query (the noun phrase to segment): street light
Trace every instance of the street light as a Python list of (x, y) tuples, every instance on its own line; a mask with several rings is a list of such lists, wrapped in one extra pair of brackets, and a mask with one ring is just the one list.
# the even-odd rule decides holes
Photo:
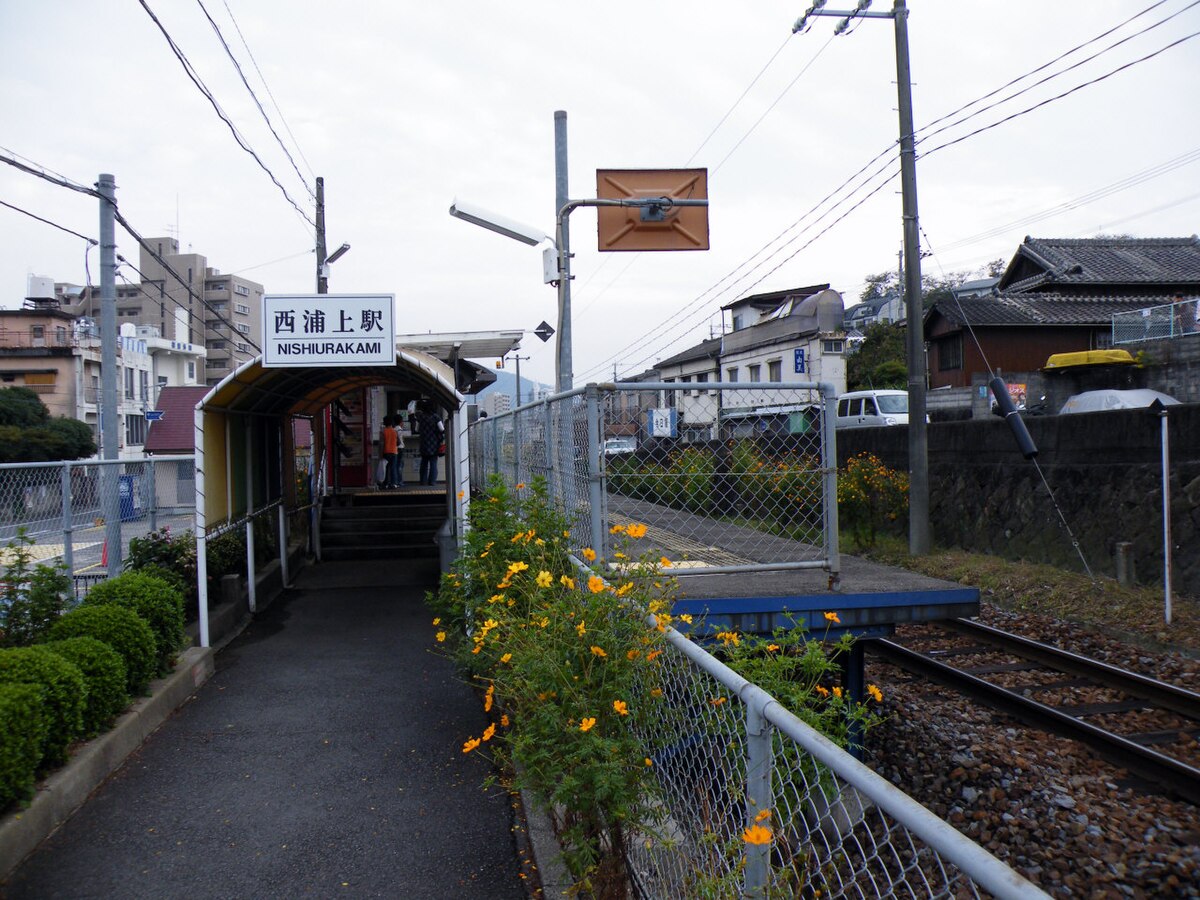
[(455, 217), (521, 242), (531, 246), (535, 246), (547, 240), (551, 240), (549, 236), (537, 229), (475, 205), (461, 202), (455, 198), (449, 210), (451, 216)]

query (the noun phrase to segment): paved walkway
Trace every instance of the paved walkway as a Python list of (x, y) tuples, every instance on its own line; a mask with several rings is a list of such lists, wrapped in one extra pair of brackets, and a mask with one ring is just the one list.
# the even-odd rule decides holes
[(309, 565), (294, 586), (217, 655), (215, 676), (147, 741), (75, 816), (18, 869), (0, 894), (7, 898), (281, 898), (376, 897), (399, 898), (524, 898), (510, 796), (480, 787), (489, 770), (483, 758), (461, 754), (461, 743), (487, 726), (481, 704), (450, 663), (431, 652), (434, 630), (422, 595), (435, 584), (436, 567), (382, 561)]

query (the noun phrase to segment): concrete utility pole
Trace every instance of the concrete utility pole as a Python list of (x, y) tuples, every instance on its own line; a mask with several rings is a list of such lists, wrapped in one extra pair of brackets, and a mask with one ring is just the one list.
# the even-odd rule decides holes
[(328, 280), (326, 272), (326, 256), (327, 252), (325, 226), (324, 189), (324, 182), (323, 177), (317, 177), (315, 182), (316, 188), (316, 208), (315, 212), (316, 234), (316, 291), (319, 295), (328, 293)]
[[(115, 237), (115, 177), (110, 174), (100, 174), (96, 185), (101, 197), (99, 217), (101, 302), (101, 378), (102, 386), (100, 424), (103, 460), (117, 460), (119, 456), (117, 340), (115, 278), (117, 268)], [(107, 555), (107, 572), (110, 577), (120, 573), (122, 566), (122, 546), (118, 467), (114, 464), (101, 467)]]
[(904, 258), (904, 295), (906, 307), (909, 414), (908, 439), (910, 484), (909, 489), (909, 548), (912, 556), (926, 555), (930, 549), (929, 496), (926, 415), (926, 358), (923, 334), (923, 311), (915, 164), (915, 142), (913, 125), (906, 0), (894, 0), (892, 12), (871, 12), (866, 9), (872, 0), (860, 0), (855, 10), (823, 10), (824, 0), (816, 0), (794, 25), (793, 33), (804, 30), (811, 16), (846, 17), (835, 29), (835, 35), (844, 33), (853, 18), (892, 18), (895, 30), (900, 145)]
[[(556, 392), (568, 391), (573, 387), (573, 374), (571, 317), (569, 220), (567, 216), (561, 216), (560, 233), (555, 236), (561, 260), (566, 261), (565, 272), (560, 269), (558, 291), (557, 369)], [(559, 110), (554, 112), (555, 140), (555, 215), (557, 219), (569, 201), (567, 143), (567, 111)]]

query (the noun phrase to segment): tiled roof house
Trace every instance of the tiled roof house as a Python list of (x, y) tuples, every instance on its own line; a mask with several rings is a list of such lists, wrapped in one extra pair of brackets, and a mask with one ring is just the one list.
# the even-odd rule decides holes
[(1169, 303), (1176, 291), (1188, 298), (1200, 297), (1200, 237), (1181, 238), (1025, 239), (991, 294), (939, 301), (925, 315), (925, 334), (929, 347), (930, 388), (970, 386), (973, 373), (991, 371), (1031, 371), (1041, 368), (1050, 354), (1104, 348), (1110, 346), (1113, 314)]

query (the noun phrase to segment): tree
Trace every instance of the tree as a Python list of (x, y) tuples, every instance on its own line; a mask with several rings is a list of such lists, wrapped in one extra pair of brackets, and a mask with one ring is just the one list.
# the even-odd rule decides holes
[(51, 419), (49, 411), (35, 392), (25, 387), (0, 388), (0, 462), (41, 462), (84, 458), (94, 454), (96, 449), (91, 428), (81, 421), (64, 417)]
[(847, 358), (847, 390), (855, 390), (869, 388), (895, 388), (902, 389), (906, 387), (907, 372), (905, 339), (906, 329), (899, 324), (877, 324), (868, 325), (864, 340), (855, 352)]
[(0, 389), (0, 426), (11, 426), (26, 428), (42, 425), (49, 419), (49, 411), (35, 392), (27, 387), (9, 387)]

